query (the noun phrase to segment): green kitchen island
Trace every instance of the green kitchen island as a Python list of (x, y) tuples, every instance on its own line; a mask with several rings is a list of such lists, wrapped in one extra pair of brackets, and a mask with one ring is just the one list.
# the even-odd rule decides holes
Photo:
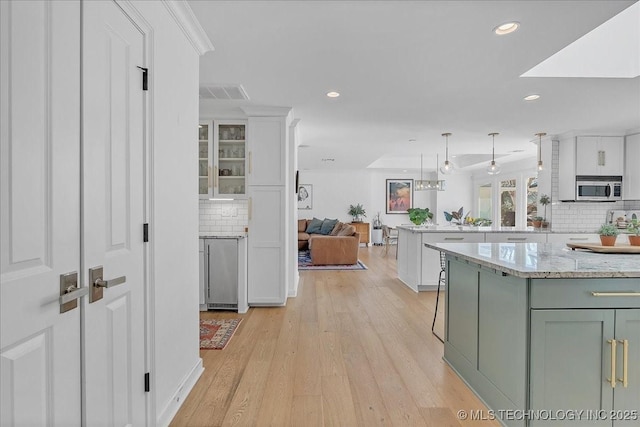
[(640, 426), (640, 255), (600, 254), (571, 250), (562, 244), (531, 243), (426, 243), (426, 247), (446, 253), (446, 298), (444, 359), (487, 405), (492, 412), (474, 415), (478, 419), (494, 418), (508, 426)]

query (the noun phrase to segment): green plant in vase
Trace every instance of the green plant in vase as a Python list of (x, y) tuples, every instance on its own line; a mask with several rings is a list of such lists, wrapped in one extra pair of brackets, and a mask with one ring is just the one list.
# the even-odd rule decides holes
[(628, 235), (629, 243), (633, 246), (640, 246), (640, 221), (634, 218), (630, 222), (627, 227), (627, 231), (632, 234)]
[(544, 214), (541, 225), (545, 228), (548, 227), (548, 222), (546, 218), (546, 206), (551, 203), (551, 200), (549, 196), (545, 194), (541, 194), (539, 199), (539, 203), (544, 206)]
[(618, 228), (612, 224), (602, 224), (598, 231), (600, 238), (602, 246), (615, 246), (615, 242), (619, 232)]
[(433, 218), (433, 213), (429, 211), (429, 208), (408, 208), (409, 217), (410, 221), (417, 226), (424, 224), (427, 220)]
[(356, 204), (358, 205), (350, 205), (348, 212), (348, 214), (352, 216), (353, 218), (353, 222), (362, 222), (362, 218), (360, 217), (366, 217), (366, 212), (362, 205), (360, 204)]

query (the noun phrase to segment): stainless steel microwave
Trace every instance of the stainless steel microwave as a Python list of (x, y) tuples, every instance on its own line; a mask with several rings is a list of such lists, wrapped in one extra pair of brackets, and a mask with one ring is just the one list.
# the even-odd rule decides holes
[(622, 199), (622, 176), (576, 176), (576, 201), (616, 201)]

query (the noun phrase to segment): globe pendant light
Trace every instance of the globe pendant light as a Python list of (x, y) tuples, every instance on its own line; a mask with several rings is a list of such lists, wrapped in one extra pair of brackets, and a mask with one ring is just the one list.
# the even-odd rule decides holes
[(454, 169), (454, 164), (449, 161), (448, 154), (448, 137), (452, 134), (450, 133), (444, 133), (442, 134), (446, 139), (446, 157), (445, 161), (443, 165), (440, 169), (440, 172), (446, 175), (449, 174), (453, 173)]
[(501, 170), (500, 166), (496, 164), (495, 159), (495, 136), (500, 134), (495, 132), (494, 133), (490, 133), (487, 135), (492, 136), (492, 160), (490, 164), (487, 168), (487, 173), (491, 175), (495, 175), (499, 174)]
[(537, 166), (538, 171), (542, 171), (543, 169), (543, 162), (541, 158), (541, 138), (547, 134), (543, 132), (539, 132), (539, 133), (534, 134), (539, 137), (538, 149), (537, 152), (538, 152), (537, 159), (538, 159)]

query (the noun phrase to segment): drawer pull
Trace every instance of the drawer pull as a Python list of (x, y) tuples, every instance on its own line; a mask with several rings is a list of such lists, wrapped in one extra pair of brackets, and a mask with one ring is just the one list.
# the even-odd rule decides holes
[(592, 296), (599, 297), (640, 297), (640, 292), (591, 292)]
[(629, 343), (627, 339), (623, 340), (618, 340), (623, 346), (623, 378), (619, 378), (618, 381), (622, 382), (624, 388), (628, 388), (628, 349)]
[(587, 241), (590, 239), (587, 237), (572, 237), (568, 239), (571, 241)]
[(607, 343), (609, 343), (611, 347), (611, 377), (606, 380), (610, 382), (611, 387), (614, 388), (616, 387), (616, 347), (617, 341), (614, 339), (610, 340), (607, 340)]
[(460, 241), (464, 240), (464, 237), (445, 237), (444, 240), (447, 241)]
[(509, 241), (525, 241), (528, 239), (525, 237), (515, 238), (511, 237), (506, 239)]

